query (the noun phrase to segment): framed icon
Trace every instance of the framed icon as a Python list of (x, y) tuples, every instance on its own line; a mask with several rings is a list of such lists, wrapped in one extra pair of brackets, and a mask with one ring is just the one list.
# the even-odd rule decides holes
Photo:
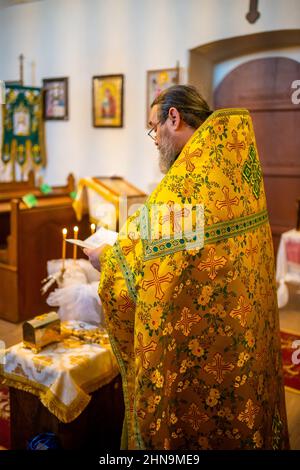
[(112, 75), (94, 76), (92, 79), (92, 93), (93, 115), (93, 127), (106, 127), (115, 128), (123, 127), (123, 97), (124, 75), (120, 74), (118, 75)]
[(44, 120), (69, 120), (68, 91), (68, 77), (63, 77), (61, 78), (51, 78), (43, 80), (43, 114)]
[(147, 110), (146, 117), (147, 127), (149, 127), (149, 118), (150, 108), (151, 104), (158, 95), (164, 90), (171, 86), (179, 83), (179, 67), (174, 68), (170, 68), (166, 69), (156, 70), (147, 71)]

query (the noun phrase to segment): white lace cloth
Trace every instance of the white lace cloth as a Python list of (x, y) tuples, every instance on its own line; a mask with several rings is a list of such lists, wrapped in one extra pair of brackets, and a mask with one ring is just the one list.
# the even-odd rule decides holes
[(277, 255), (276, 279), (279, 284), (277, 292), (278, 304), (279, 308), (283, 307), (288, 303), (289, 297), (289, 293), (287, 283), (300, 284), (300, 232), (293, 229), (282, 234)]
[(59, 306), (58, 313), (62, 321), (74, 320), (83, 321), (94, 324), (103, 324), (104, 322), (102, 309), (100, 299), (98, 295), (98, 286), (100, 277), (100, 273), (94, 269), (88, 260), (83, 259), (79, 259), (75, 262), (71, 258), (65, 261), (65, 271), (62, 282), (59, 277), (59, 273), (62, 265), (62, 260), (54, 260), (48, 261), (47, 266), (48, 275), (56, 278), (58, 286), (47, 298), (48, 305), (53, 306)]

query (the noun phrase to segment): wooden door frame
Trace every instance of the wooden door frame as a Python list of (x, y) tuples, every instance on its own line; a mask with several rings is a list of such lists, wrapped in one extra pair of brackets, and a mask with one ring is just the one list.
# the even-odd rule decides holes
[(233, 58), (257, 52), (277, 49), (295, 46), (300, 46), (300, 29), (290, 29), (286, 30), (275, 30), (246, 35), (231, 37), (204, 44), (198, 47), (191, 49), (189, 53), (188, 78), (188, 83), (197, 87), (200, 92), (208, 102), (210, 106), (213, 106), (213, 76), (214, 68), (217, 64)]

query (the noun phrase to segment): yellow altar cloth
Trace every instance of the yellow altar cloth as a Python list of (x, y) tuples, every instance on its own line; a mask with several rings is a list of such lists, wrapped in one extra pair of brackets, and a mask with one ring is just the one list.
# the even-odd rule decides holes
[(39, 354), (34, 354), (30, 349), (26, 349), (21, 342), (6, 350), (1, 374), (4, 379), (3, 383), (11, 387), (26, 391), (38, 396), (43, 405), (61, 421), (65, 423), (69, 423), (78, 417), (91, 400), (90, 393), (112, 381), (119, 373), (117, 363), (105, 333), (98, 328), (83, 322), (62, 322), (62, 329), (63, 333), (61, 341), (47, 346)]

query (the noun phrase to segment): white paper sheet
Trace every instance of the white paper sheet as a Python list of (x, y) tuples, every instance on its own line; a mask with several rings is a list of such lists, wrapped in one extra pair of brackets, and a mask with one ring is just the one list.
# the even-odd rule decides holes
[(72, 239), (66, 239), (67, 242), (78, 245), (79, 246), (85, 248), (96, 248), (102, 245), (107, 244), (113, 246), (117, 238), (118, 234), (119, 233), (101, 227), (101, 228), (96, 231), (93, 235), (84, 240)]

